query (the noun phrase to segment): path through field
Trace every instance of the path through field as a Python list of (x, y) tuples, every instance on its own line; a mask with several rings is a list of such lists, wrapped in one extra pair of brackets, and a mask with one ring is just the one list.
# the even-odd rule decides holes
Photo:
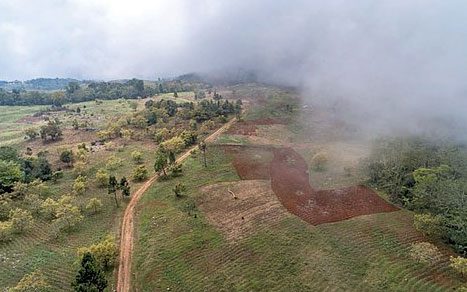
[[(158, 175), (157, 174), (153, 176), (132, 195), (131, 199), (124, 213), (121, 229), (121, 234), (120, 251), (118, 272), (117, 279), (117, 292), (130, 291), (131, 267), (131, 260), (133, 244), (133, 235), (134, 209), (141, 197), (147, 190), (157, 179)], [(234, 118), (220, 128), (205, 139), (205, 143), (213, 142), (217, 137), (228, 129), (232, 125), (236, 122), (236, 118)], [(192, 151), (198, 147), (194, 146), (183, 153), (176, 161), (179, 164), (189, 157)]]

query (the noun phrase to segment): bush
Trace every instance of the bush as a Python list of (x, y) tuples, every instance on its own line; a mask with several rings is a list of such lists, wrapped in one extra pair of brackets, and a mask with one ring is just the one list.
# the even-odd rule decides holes
[(78, 249), (78, 258), (82, 258), (85, 253), (89, 253), (93, 254), (96, 260), (100, 265), (103, 270), (109, 270), (115, 263), (116, 257), (117, 259), (118, 251), (117, 246), (113, 237), (108, 235), (105, 239), (98, 243), (92, 245), (88, 247), (83, 247)]
[(0, 242), (6, 242), (10, 240), (11, 240), (13, 231), (12, 224), (10, 221), (0, 221)]
[(414, 243), (411, 245), (410, 252), (410, 256), (415, 260), (422, 263), (431, 263), (437, 261), (441, 258), (441, 254), (436, 246), (430, 243), (426, 242), (417, 242), (419, 243)]
[(328, 160), (328, 155), (326, 152), (320, 151), (322, 152), (319, 152), (312, 157), (311, 163), (313, 168), (317, 171), (321, 171), (325, 170), (329, 159)]
[(420, 232), (421, 232), (426, 235), (435, 237), (439, 237), (442, 233), (441, 224), (442, 226), (442, 217), (440, 216), (434, 216), (430, 214), (417, 214), (415, 215), (414, 216), (414, 227)]
[(77, 195), (84, 195), (84, 194), (86, 190), (86, 177), (81, 175), (79, 175), (75, 180), (73, 184), (73, 192)]
[(148, 177), (148, 172), (147, 168), (143, 165), (140, 165), (134, 169), (132, 175), (132, 179), (135, 181), (143, 181), (147, 179)]
[(135, 163), (140, 164), (143, 162), (143, 155), (140, 151), (136, 151), (136, 150), (132, 152), (131, 155), (132, 158)]
[(25, 210), (18, 208), (15, 209), (10, 211), (10, 217), (9, 221), (11, 222), (12, 231), (17, 233), (21, 233), (31, 228), (32, 224), (33, 224), (34, 220), (31, 214), (28, 210)]
[(8, 289), (8, 292), (43, 292), (50, 291), (50, 287), (46, 280), (45, 276), (39, 271), (35, 271), (31, 273), (24, 276), (23, 277), (18, 283), (15, 287), (11, 288)]
[(115, 170), (121, 166), (122, 166), (123, 160), (115, 156), (111, 156), (107, 161), (106, 166), (107, 169), (112, 171)]
[(184, 141), (181, 137), (177, 136), (178, 137), (174, 137), (162, 143), (161, 144), (162, 147), (168, 151), (171, 151), (175, 153), (178, 153), (183, 150), (185, 146), (185, 142)]
[(95, 214), (101, 210), (103, 205), (101, 200), (96, 198), (91, 198), (86, 206), (86, 209), (93, 212), (93, 214)]
[(96, 173), (96, 182), (99, 187), (105, 187), (108, 185), (109, 181), (109, 173), (104, 169), (99, 169)]
[(467, 277), (467, 258), (459, 257), (452, 257), (451, 255), (450, 262), (450, 267), (453, 268), (453, 269), (464, 277)]

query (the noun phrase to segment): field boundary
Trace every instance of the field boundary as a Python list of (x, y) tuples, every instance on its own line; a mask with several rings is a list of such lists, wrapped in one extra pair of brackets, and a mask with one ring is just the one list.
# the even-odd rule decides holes
[[(131, 199), (125, 210), (122, 222), (121, 231), (119, 261), (117, 277), (117, 292), (125, 292), (130, 291), (131, 283), (131, 264), (133, 245), (134, 223), (134, 211), (135, 207), (141, 198), (153, 183), (157, 180), (158, 176), (156, 173), (134, 193), (132, 194)], [(208, 136), (204, 141), (208, 143), (215, 141), (218, 137), (232, 126), (238, 119), (233, 118), (213, 133)], [(199, 146), (195, 145), (184, 152), (181, 156), (177, 158), (176, 162), (181, 163), (189, 157), (192, 151), (196, 149)]]

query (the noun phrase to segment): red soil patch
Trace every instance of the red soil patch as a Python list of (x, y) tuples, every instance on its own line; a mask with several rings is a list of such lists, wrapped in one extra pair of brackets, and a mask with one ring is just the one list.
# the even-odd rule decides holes
[(391, 212), (399, 209), (388, 203), (377, 195), (374, 191), (364, 186), (354, 186), (340, 189), (330, 190), (314, 190), (309, 182), (308, 167), (304, 159), (296, 152), (291, 148), (282, 148), (273, 150), (274, 157), (270, 165), (271, 185), (274, 192), (287, 210), (313, 225), (339, 221), (362, 215), (385, 212)]
[(283, 119), (275, 118), (265, 118), (261, 119), (252, 120), (237, 122), (234, 126), (229, 129), (228, 134), (242, 135), (251, 136), (256, 136), (256, 133), (257, 125), (265, 125), (282, 124), (286, 124), (286, 123)]
[(272, 159), (272, 153), (267, 149), (237, 146), (225, 146), (224, 151), (228, 154), (233, 155), (233, 159), (232, 163), (235, 168), (237, 173), (242, 180), (270, 180), (270, 163)]

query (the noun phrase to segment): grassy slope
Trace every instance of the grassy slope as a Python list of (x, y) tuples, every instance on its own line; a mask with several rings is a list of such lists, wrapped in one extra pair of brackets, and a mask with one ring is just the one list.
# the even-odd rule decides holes
[[(204, 196), (199, 191), (199, 187), (219, 181), (229, 181), (237, 179), (229, 158), (219, 151), (210, 150), (210, 163), (209, 169), (203, 169), (200, 158), (191, 158), (185, 163), (183, 176), (172, 181), (158, 183), (153, 186), (139, 204), (136, 227), (138, 237), (135, 243), (133, 269), (135, 273), (132, 284), (135, 291), (159, 291), (169, 289), (173, 291), (317, 291), (330, 290), (363, 291), (443, 291), (460, 284), (447, 266), (448, 262), (447, 255), (441, 262), (434, 264), (419, 264), (407, 257), (411, 242), (426, 240), (413, 230), (411, 212), (402, 211), (363, 216), (331, 224), (311, 226), (291, 215), (271, 227), (258, 226), (256, 233), (237, 242), (227, 242), (219, 231), (209, 224), (194, 204), (198, 196)], [(282, 116), (276, 105), (283, 104), (279, 95), (274, 92), (269, 94), (269, 102), (251, 110), (245, 119)], [(179, 181), (189, 186), (185, 198), (175, 198), (170, 188)], [(300, 131), (300, 125), (293, 124), (289, 127), (292, 132)], [(225, 134), (219, 141), (231, 142), (232, 138)], [(347, 185), (347, 179), (338, 182)], [(450, 253), (440, 245), (446, 255)]]
[[(38, 269), (44, 272), (52, 286), (53, 291), (63, 291), (72, 290), (70, 285), (75, 273), (76, 251), (78, 247), (87, 246), (98, 241), (107, 234), (118, 234), (121, 215), (126, 203), (123, 201), (120, 207), (116, 208), (113, 197), (109, 197), (106, 189), (98, 188), (94, 180), (95, 172), (100, 168), (105, 168), (106, 161), (112, 156), (122, 159), (122, 164), (111, 172), (119, 178), (124, 175), (130, 177), (131, 172), (135, 165), (131, 159), (131, 151), (136, 150), (143, 152), (145, 164), (150, 172), (152, 168), (152, 156), (155, 146), (133, 141), (124, 147), (109, 151), (103, 149), (89, 155), (86, 167), (86, 174), (88, 178), (88, 189), (85, 195), (76, 197), (77, 205), (85, 205), (90, 198), (96, 197), (102, 200), (104, 206), (102, 212), (94, 215), (89, 214), (84, 211), (85, 219), (78, 229), (66, 234), (59, 239), (55, 239), (46, 221), (37, 221), (33, 229), (23, 235), (16, 236), (12, 242), (0, 245), (0, 288), (14, 286), (24, 275)], [(104, 101), (103, 105), (90, 102), (70, 105), (70, 108), (81, 107), (85, 106), (89, 115), (93, 113), (94, 124), (98, 127), (105, 125), (107, 118), (120, 114), (125, 114), (132, 111), (126, 102), (114, 101)], [(57, 198), (64, 194), (71, 193), (73, 180), (76, 176), (72, 169), (66, 169), (63, 178), (55, 184), (48, 182), (50, 189), (50, 197)], [(5, 107), (6, 117), (0, 120), (0, 125), (2, 126), (37, 111), (41, 107)], [(65, 145), (69, 145), (66, 136), (63, 140), (53, 143), (44, 145), (38, 141), (33, 142), (35, 151), (46, 149), (53, 155)], [(65, 127), (70, 123), (73, 117), (62, 112), (58, 114)], [(30, 143), (22, 140), (13, 141), (21, 151)], [(141, 183), (132, 183), (131, 187), (134, 191)], [(16, 123), (11, 123), (20, 130), (24, 125)], [(113, 287), (113, 279), (109, 276), (109, 285)]]
[[(411, 215), (404, 211), (364, 216), (341, 222), (313, 227), (291, 215), (272, 227), (259, 226), (255, 234), (235, 243), (228, 243), (217, 230), (209, 224), (193, 205), (195, 197), (204, 195), (198, 191), (200, 186), (220, 181), (229, 181), (237, 179), (234, 169), (230, 166), (229, 159), (220, 151), (210, 150), (210, 167), (204, 170), (200, 158), (190, 158), (184, 166), (184, 176), (172, 181), (161, 182), (154, 185), (139, 204), (137, 225), (138, 235), (134, 251), (134, 267), (135, 275), (132, 283), (136, 291), (159, 291), (169, 288), (173, 291), (318, 291), (326, 289), (340, 289), (358, 291), (366, 290), (381, 291), (389, 290), (441, 291), (445, 288), (431, 279), (447, 269), (446, 259), (436, 265), (423, 265), (414, 262), (407, 257), (410, 242), (420, 239), (411, 226)], [(171, 190), (173, 183), (182, 182), (189, 187), (184, 198), (175, 198)], [(443, 283), (447, 286), (456, 285), (456, 281), (446, 274)]]

